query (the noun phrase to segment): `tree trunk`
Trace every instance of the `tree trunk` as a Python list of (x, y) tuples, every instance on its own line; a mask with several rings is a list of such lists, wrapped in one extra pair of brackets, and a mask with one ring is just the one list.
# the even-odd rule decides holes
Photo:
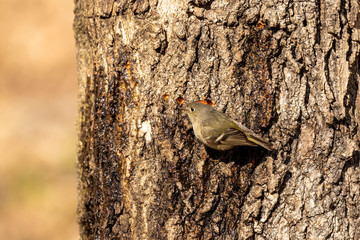
[[(82, 239), (360, 239), (360, 206), (359, 133), (360, 111), (359, 76), (360, 6), (357, 0), (287, 1), (263, 1), (189, 0), (185, 1), (147, 0), (118, 0), (76, 1), (74, 28), (76, 37), (79, 85), (79, 136), (78, 159), (79, 193), (78, 215)], [(260, 148), (240, 147), (231, 151), (220, 152), (207, 148), (194, 137), (189, 120), (182, 109), (182, 98), (187, 102), (206, 98), (214, 101), (216, 107), (269, 140), (274, 146), (274, 150), (269, 152)]]

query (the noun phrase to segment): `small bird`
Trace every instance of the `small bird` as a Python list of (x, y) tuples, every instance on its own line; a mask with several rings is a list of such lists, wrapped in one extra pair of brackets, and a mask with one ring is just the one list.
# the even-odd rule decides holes
[(195, 136), (202, 142), (209, 147), (218, 150), (229, 150), (237, 146), (260, 146), (268, 150), (272, 150), (271, 144), (252, 131), (229, 117), (223, 113), (216, 110), (204, 101), (195, 101), (186, 105), (186, 111), (192, 124)]

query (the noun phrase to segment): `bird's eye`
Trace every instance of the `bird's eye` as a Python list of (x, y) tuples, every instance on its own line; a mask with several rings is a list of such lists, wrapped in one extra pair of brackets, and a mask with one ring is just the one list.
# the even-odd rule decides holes
[(190, 108), (190, 111), (193, 112), (196, 110), (194, 108)]

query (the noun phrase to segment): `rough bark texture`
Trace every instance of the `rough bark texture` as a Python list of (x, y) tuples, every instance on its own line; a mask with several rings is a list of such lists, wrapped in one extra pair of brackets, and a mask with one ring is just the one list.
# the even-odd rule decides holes
[[(81, 236), (88, 239), (360, 239), (360, 203), (359, 134), (360, 110), (359, 73), (360, 14), (359, 1), (353, 0), (285, 1), (176, 0), (101, 0), (76, 0), (74, 25), (78, 54), (79, 94), (79, 151), (78, 155), (79, 197), (78, 212)], [(274, 144), (276, 150), (268, 152), (255, 148), (240, 148), (233, 151), (220, 152), (206, 148), (194, 138), (189, 121), (176, 100), (182, 96), (186, 102), (206, 98), (214, 100), (216, 107), (260, 134)]]

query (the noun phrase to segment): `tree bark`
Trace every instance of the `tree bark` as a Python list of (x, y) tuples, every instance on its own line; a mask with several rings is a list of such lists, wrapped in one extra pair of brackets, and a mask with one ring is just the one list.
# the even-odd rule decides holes
[[(359, 124), (360, 120), (359, 63), (360, 24), (359, 1), (353, 0), (290, 1), (208, 0), (167, 1), (163, 0), (97, 0), (76, 0), (74, 26), (77, 50), (79, 89), (79, 135), (78, 158), (79, 193), (78, 215), (82, 239), (360, 239), (360, 215)], [(274, 150), (269, 152), (259, 148), (241, 147), (231, 151), (221, 152), (207, 148), (195, 138), (181, 104), (182, 98), (187, 102), (206, 98), (214, 101), (216, 107), (272, 142)]]

